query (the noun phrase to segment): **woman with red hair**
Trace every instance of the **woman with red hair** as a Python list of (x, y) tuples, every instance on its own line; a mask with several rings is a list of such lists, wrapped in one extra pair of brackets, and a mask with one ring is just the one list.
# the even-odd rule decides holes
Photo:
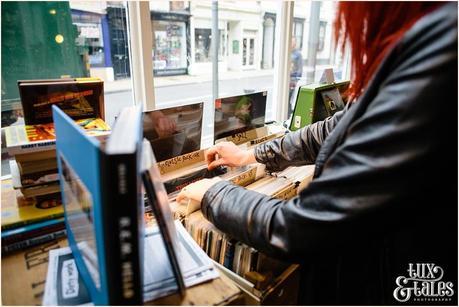
[(268, 254), (301, 263), (302, 271), (300, 304), (388, 304), (411, 303), (457, 304), (457, 207), (457, 138), (458, 86), (457, 79), (457, 3), (432, 2), (343, 2), (339, 4), (335, 28), (337, 40), (350, 47), (352, 56), (352, 77), (349, 92), (350, 102), (342, 112), (273, 141), (259, 145), (252, 151), (243, 151), (231, 143), (218, 144), (206, 153), (210, 169), (220, 165), (240, 166), (258, 161), (265, 164), (268, 170), (280, 170), (290, 165), (315, 164), (314, 179), (298, 196), (288, 201), (274, 199), (218, 179), (200, 181), (185, 188), (177, 199), (190, 198), (201, 202), (202, 213), (222, 231)]

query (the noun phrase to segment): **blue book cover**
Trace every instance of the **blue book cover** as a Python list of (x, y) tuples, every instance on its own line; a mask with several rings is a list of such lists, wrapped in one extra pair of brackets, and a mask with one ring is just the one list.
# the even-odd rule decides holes
[(35, 223), (16, 228), (7, 230), (3, 230), (1, 233), (1, 238), (2, 240), (11, 238), (12, 237), (22, 235), (26, 235), (29, 233), (33, 233), (33, 232), (41, 229), (45, 229), (49, 227), (57, 226), (58, 225), (64, 221), (64, 218), (56, 218), (58, 219), (53, 219)]
[(57, 107), (53, 105), (53, 116), (56, 134), (56, 153), (58, 164), (61, 190), (65, 213), (65, 220), (69, 243), (79, 271), (93, 302), (98, 305), (138, 305), (143, 303), (142, 279), (144, 227), (143, 222), (143, 206), (140, 181), (140, 161), (142, 134), (142, 115), (138, 107), (124, 108), (118, 118), (110, 136), (104, 143), (95, 138), (88, 136), (82, 128), (75, 124), (73, 120)]

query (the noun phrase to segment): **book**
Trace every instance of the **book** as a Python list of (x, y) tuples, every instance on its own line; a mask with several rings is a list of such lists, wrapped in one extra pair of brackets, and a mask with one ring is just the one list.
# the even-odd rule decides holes
[(167, 194), (161, 182), (160, 176), (155, 164), (152, 164), (149, 170), (148, 168), (142, 172), (142, 179), (150, 205), (157, 221), (172, 268), (178, 287), (181, 296), (185, 296), (185, 286), (177, 256), (178, 248), (179, 248), (178, 243), (177, 235), (170, 208), (168, 203)]
[(19, 153), (14, 156), (17, 163), (32, 163), (38, 161), (50, 159), (52, 159), (56, 160), (55, 148), (52, 149), (28, 153)]
[[(54, 125), (51, 121), (50, 123), (33, 125), (21, 125), (5, 127), (5, 133), (6, 147), (9, 154), (13, 156), (17, 155), (50, 150), (55, 149), (55, 136)], [(100, 118), (87, 118), (85, 119), (77, 119), (76, 123), (85, 129), (89, 135), (103, 138), (110, 133), (110, 127)]]
[(29, 125), (46, 124), (52, 122), (52, 105), (56, 105), (72, 118), (76, 120), (80, 119), (97, 118), (105, 119), (104, 107), (103, 82), (100, 78), (67, 78), (65, 79), (27, 80), (19, 80), (18, 85), (24, 116), (25, 124)]
[(6, 244), (2, 243), (2, 253), (6, 254), (10, 253), (27, 248), (35, 246), (56, 240), (62, 238), (66, 237), (66, 232), (65, 228), (41, 235), (35, 236), (29, 238), (14, 242)]
[(140, 161), (142, 138), (142, 115), (138, 107), (129, 107), (122, 110), (109, 137), (105, 143), (91, 137), (65, 113), (58, 106), (53, 106), (53, 119), (56, 130), (56, 146), (61, 190), (65, 212), (67, 235), (77, 266), (88, 289), (92, 300), (95, 304), (110, 305), (140, 305), (143, 301), (142, 280), (144, 228), (143, 203), (140, 181)]
[(37, 170), (31, 173), (21, 173), (21, 169), (18, 164), (15, 160), (9, 160), (11, 174), (13, 182), (13, 187), (16, 189), (20, 189), (28, 187), (37, 186), (47, 184), (57, 183), (59, 179), (58, 176), (57, 164), (56, 168), (52, 168), (48, 170)]
[[(94, 302), (91, 297), (75, 258), (70, 248), (62, 248), (49, 251), (49, 263), (42, 305), (54, 306), (59, 305), (92, 305)], [(145, 246), (145, 265), (142, 269), (145, 277), (143, 287), (143, 302), (149, 302), (158, 298), (166, 296), (175, 292), (177, 287), (171, 271), (168, 257), (164, 247), (158, 225), (146, 229)], [(184, 282), (187, 287), (212, 280), (219, 276), (211, 261), (189, 236), (180, 223), (175, 222), (179, 247), (179, 258), (180, 264), (183, 269)]]
[(32, 174), (39, 172), (54, 170), (57, 172), (57, 161), (55, 157), (51, 158), (49, 158), (35, 161), (31, 161), (21, 162), (16, 161), (19, 170), (21, 175)]
[(29, 186), (30, 187), (22, 187), (20, 190), (23, 196), (28, 199), (40, 197), (40, 199), (49, 199), (46, 197), (50, 196), (53, 200), (55, 198), (54, 195), (58, 194), (60, 190), (60, 187), (58, 182), (51, 182), (45, 184)]
[(40, 196), (29, 198), (25, 198), (19, 190), (13, 190), (11, 180), (2, 180), (2, 188), (1, 227), (2, 231), (52, 219), (62, 217), (64, 214), (64, 210), (61, 201), (60, 193), (55, 193), (50, 195)]
[(57, 218), (31, 224), (26, 225), (12, 229), (4, 230), (1, 232), (1, 236), (2, 244), (8, 244), (16, 242), (36, 236), (46, 234), (52, 232), (56, 230), (60, 230), (65, 228), (64, 217), (59, 217), (61, 218)]
[(4, 254), (49, 242), (62, 237), (66, 235), (64, 219), (63, 217), (59, 218), (47, 220), (15, 228), (2, 231), (1, 236), (2, 251)]

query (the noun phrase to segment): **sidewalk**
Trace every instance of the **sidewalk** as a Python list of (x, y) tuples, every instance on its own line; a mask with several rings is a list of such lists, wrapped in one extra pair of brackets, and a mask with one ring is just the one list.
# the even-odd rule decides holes
[[(212, 74), (210, 73), (199, 75), (188, 75), (168, 76), (154, 77), (154, 84), (155, 88), (181, 85), (186, 84), (191, 84), (207, 82), (212, 82)], [(231, 80), (244, 79), (254, 77), (268, 76), (273, 75), (274, 71), (272, 68), (268, 70), (258, 70), (236, 71), (219, 72), (219, 80)], [(104, 83), (105, 93), (124, 92), (132, 89), (131, 79), (124, 79)]]

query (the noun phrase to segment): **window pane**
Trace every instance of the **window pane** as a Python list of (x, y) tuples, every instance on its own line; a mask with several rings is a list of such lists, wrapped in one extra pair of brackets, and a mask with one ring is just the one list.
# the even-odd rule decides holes
[(211, 29), (195, 29), (195, 62), (197, 63), (210, 62), (211, 60), (210, 56), (211, 38)]
[(185, 22), (176, 21), (178, 22), (171, 22), (160, 20), (153, 20), (152, 25), (155, 30), (154, 35), (154, 40), (155, 48), (153, 49), (154, 53), (154, 61), (153, 65), (155, 73), (156, 74), (160, 75), (162, 71), (168, 70), (180, 72), (181, 71), (186, 71), (187, 65), (186, 50), (186, 26)]
[[(38, 79), (51, 79), (65, 77), (100, 77), (104, 82), (105, 119), (110, 125), (121, 108), (133, 103), (130, 75), (130, 66), (126, 17), (126, 7), (124, 3), (115, 1), (105, 2), (78, 1), (64, 2), (18, 2), (2, 2), (2, 42), (2, 65), (1, 69), (2, 81), (2, 127), (24, 124), (23, 114), (17, 84), (17, 80)], [(9, 174), (8, 156), (5, 149), (4, 134), (2, 129), (2, 175)]]

